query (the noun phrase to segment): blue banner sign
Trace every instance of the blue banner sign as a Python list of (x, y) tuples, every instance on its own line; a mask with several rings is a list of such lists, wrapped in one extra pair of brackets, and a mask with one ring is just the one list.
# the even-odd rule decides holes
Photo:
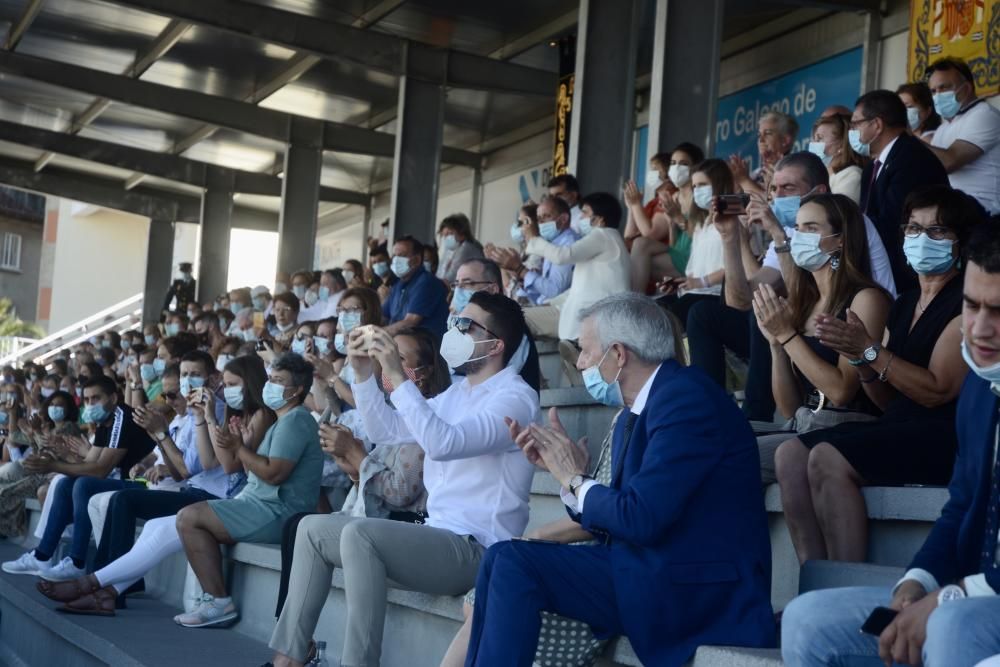
[(793, 150), (807, 150), (813, 124), (823, 110), (831, 105), (840, 104), (852, 109), (860, 90), (862, 70), (862, 47), (838, 55), (726, 96), (718, 101), (714, 155), (724, 159), (733, 154), (738, 154), (751, 161), (751, 168), (757, 168), (759, 159), (756, 143), (758, 119), (769, 111), (779, 111), (793, 116), (799, 124), (799, 135)]

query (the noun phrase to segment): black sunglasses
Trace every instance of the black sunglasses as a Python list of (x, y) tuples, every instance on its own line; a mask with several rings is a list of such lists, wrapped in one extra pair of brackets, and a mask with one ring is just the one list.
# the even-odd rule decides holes
[(487, 333), (498, 339), (500, 338), (499, 336), (484, 326), (478, 323), (471, 318), (465, 317), (455, 317), (452, 327), (463, 333), (467, 333), (471, 326), (475, 325)]

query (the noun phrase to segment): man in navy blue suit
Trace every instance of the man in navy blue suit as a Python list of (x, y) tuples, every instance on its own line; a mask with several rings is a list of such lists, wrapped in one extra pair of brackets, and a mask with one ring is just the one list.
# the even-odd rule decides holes
[[(956, 421), (959, 449), (949, 490), (949, 499), (933, 529), (902, 580), (894, 588), (858, 587), (811, 592), (794, 600), (785, 611), (782, 624), (783, 660), (790, 667), (877, 665), (882, 662), (933, 667), (974, 667), (979, 661), (1000, 652), (1000, 576), (998, 541), (1000, 518), (1000, 460), (997, 455), (1000, 384), (1000, 219), (980, 226), (969, 240), (967, 266), (964, 279), (963, 356), (974, 373), (969, 374), (959, 398)], [(878, 639), (858, 632), (871, 610), (885, 604), (899, 613)]]
[(646, 665), (679, 666), (689, 659), (700, 644), (720, 644), (765, 647), (774, 645), (774, 625), (770, 601), (770, 546), (759, 475), (759, 457), (751, 428), (739, 409), (709, 377), (674, 360), (674, 337), (666, 314), (649, 298), (629, 293), (601, 300), (581, 313), (579, 366), (591, 396), (607, 405), (629, 408), (617, 422), (612, 443), (612, 484), (606, 487), (585, 476), (589, 456), (584, 443), (573, 443), (562, 430), (510, 422), (511, 432), (530, 460), (549, 470), (563, 487), (562, 497), (575, 521), (604, 542), (596, 546), (568, 546), (526, 541), (508, 541), (491, 546), (480, 568), (467, 665), (531, 665), (536, 647), (543, 610), (588, 622), (598, 637), (626, 634), (641, 661)]

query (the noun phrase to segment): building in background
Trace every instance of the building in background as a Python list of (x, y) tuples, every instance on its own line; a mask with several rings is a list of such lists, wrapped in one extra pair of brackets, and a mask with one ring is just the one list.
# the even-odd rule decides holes
[(16, 317), (28, 322), (35, 322), (37, 314), (39, 271), (41, 260), (46, 200), (44, 196), (0, 186), (0, 297), (11, 299)]

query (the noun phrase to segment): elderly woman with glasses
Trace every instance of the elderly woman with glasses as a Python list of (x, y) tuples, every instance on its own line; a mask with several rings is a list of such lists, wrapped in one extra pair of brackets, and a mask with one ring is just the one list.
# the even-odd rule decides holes
[(916, 273), (920, 286), (902, 294), (893, 305), (884, 332), (868, 332), (852, 310), (844, 321), (824, 314), (817, 317), (816, 334), (824, 345), (836, 351), (855, 368), (865, 395), (884, 412), (876, 421), (847, 423), (803, 434), (780, 445), (776, 458), (786, 520), (800, 561), (815, 560), (864, 561), (867, 556), (868, 518), (861, 488), (869, 485), (948, 484), (957, 448), (954, 424), (956, 401), (968, 368), (962, 361), (960, 322), (963, 294), (961, 257), (972, 227), (983, 220), (981, 209), (971, 197), (945, 186), (934, 186), (913, 192), (905, 202), (901, 239), (908, 263)]

